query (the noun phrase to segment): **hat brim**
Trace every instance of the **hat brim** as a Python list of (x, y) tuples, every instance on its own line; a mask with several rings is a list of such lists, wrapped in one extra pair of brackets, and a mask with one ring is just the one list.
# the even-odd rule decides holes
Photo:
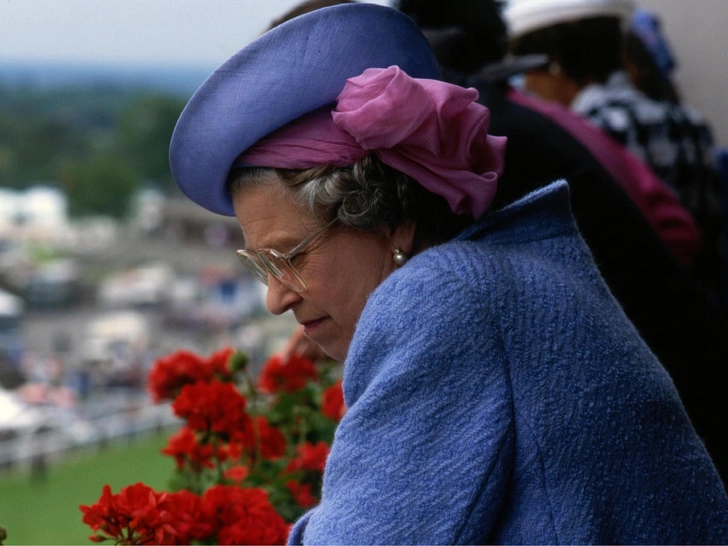
[(476, 75), (476, 80), (491, 84), (500, 83), (506, 81), (511, 77), (522, 73), (545, 68), (549, 62), (549, 56), (541, 54), (533, 54), (531, 55), (526, 55), (509, 57), (500, 62), (488, 64)]
[(426, 39), (412, 20), (397, 10), (374, 4), (352, 3), (320, 9), (291, 20), (267, 32), (225, 62), (197, 90), (184, 109), (176, 125), (170, 144), (170, 167), (175, 180), (184, 194), (196, 203), (213, 212), (229, 216), (235, 215), (231, 199), (226, 189), (226, 182), (231, 165), (240, 154), (266, 135), (305, 114), (332, 103), (344, 87), (347, 79), (359, 75), (368, 68), (386, 68), (395, 64), (412, 77), (440, 79), (438, 64)]

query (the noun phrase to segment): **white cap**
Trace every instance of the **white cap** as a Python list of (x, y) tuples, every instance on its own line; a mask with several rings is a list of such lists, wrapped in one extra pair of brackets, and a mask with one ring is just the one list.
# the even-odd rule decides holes
[(503, 15), (509, 29), (509, 37), (515, 38), (535, 30), (562, 23), (590, 17), (613, 16), (625, 20), (630, 17), (635, 8), (634, 0), (508, 0)]

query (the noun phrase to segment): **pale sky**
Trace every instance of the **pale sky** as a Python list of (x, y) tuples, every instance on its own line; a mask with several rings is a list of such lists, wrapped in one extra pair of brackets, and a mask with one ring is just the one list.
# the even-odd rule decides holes
[[(22, 61), (26, 60), (80, 62), (98, 64), (148, 64), (191, 65), (214, 68), (260, 34), (277, 17), (298, 4), (302, 0), (0, 0), (0, 71), (3, 61)], [(375, 4), (391, 5), (389, 0), (371, 0)]]

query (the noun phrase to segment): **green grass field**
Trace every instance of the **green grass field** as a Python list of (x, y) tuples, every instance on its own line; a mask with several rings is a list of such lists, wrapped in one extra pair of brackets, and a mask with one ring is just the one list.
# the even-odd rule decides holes
[(99, 499), (103, 485), (108, 483), (116, 494), (120, 488), (140, 481), (158, 490), (166, 489), (174, 468), (173, 460), (160, 454), (169, 434), (165, 432), (159, 435), (152, 435), (139, 438), (128, 444), (112, 444), (103, 450), (76, 453), (50, 465), (44, 481), (32, 480), (28, 472), (0, 472), (0, 525), (7, 530), (6, 545), (49, 545), (94, 544), (87, 538), (92, 533), (90, 528), (82, 522), (82, 514), (78, 507), (82, 504), (91, 505)]

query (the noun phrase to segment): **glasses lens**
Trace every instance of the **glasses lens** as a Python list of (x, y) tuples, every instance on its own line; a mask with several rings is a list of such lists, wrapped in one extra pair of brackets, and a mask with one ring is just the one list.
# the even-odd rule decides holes
[(247, 254), (246, 251), (237, 251), (237, 254), (241, 262), (254, 274), (257, 279), (267, 286), (268, 282), (268, 272), (265, 268), (259, 261), (258, 257)]
[(289, 289), (296, 291), (301, 291), (306, 288), (299, 274), (288, 261), (284, 259), (276, 253), (268, 251), (261, 253), (261, 259), (265, 265), (276, 278), (280, 282)]

